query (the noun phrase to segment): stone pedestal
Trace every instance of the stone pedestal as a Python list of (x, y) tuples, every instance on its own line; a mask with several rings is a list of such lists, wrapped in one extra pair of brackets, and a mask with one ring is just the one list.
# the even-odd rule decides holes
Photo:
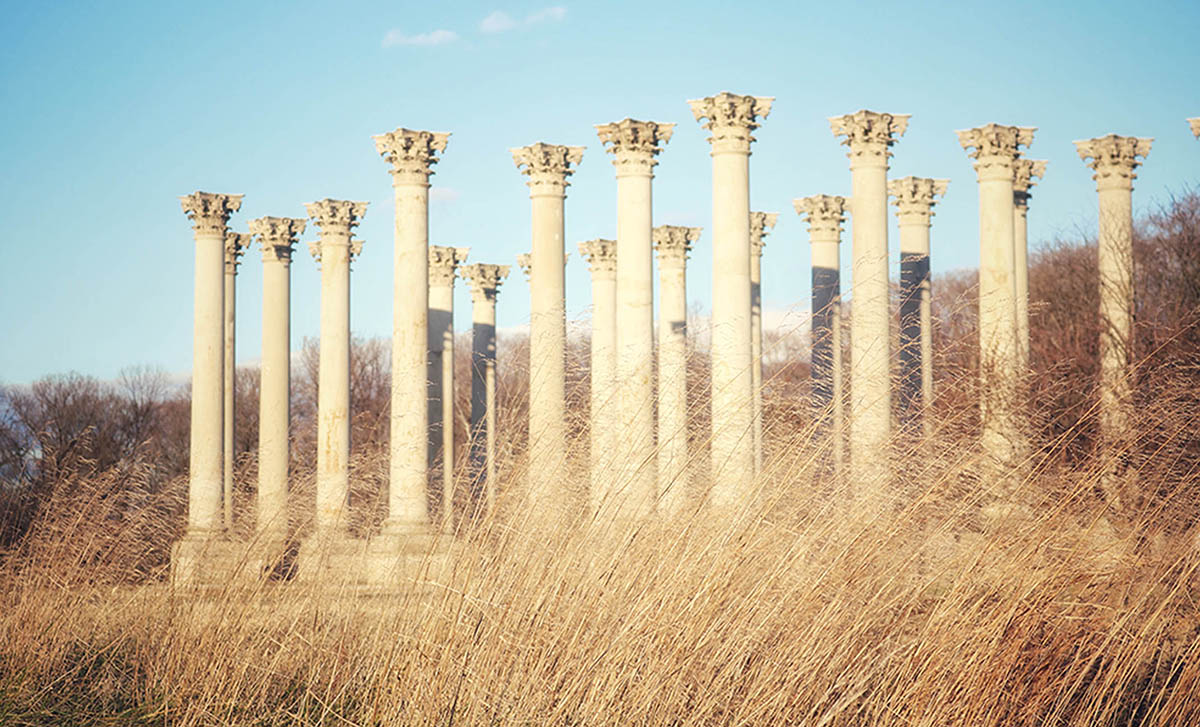
[(564, 214), (567, 178), (581, 161), (584, 148), (539, 143), (511, 150), (515, 164), (528, 178), (532, 210), (531, 297), (528, 480), (531, 502), (551, 511), (571, 506), (562, 485), (566, 477), (565, 374), (566, 333), (565, 329)]
[(500, 286), (509, 273), (509, 265), (477, 264), (464, 266), (461, 274), (471, 290), (473, 327), (472, 339), (470, 441), (473, 491), (472, 496), (473, 508), (489, 515), (494, 512), (496, 492), (496, 300)]
[(224, 534), (222, 510), (223, 491), (224, 365), (224, 280), (225, 238), (229, 216), (240, 208), (242, 196), (196, 192), (181, 198), (182, 209), (193, 225), (195, 246), (193, 361), (191, 394), (188, 505), (187, 525), (184, 538), (173, 550), (173, 578), (178, 582), (192, 582), (206, 579), (211, 572), (201, 555), (216, 547), (210, 542)]
[(351, 338), (350, 313), (350, 265), (361, 249), (361, 242), (352, 238), (353, 230), (365, 214), (367, 203), (326, 199), (306, 205), (306, 211), (320, 229), (320, 240), (308, 246), (321, 268), (321, 313), (319, 355), (317, 459), (315, 528), (319, 539), (345, 537), (348, 524), (349, 488), (349, 460), (351, 448), (350, 371)]
[(1028, 246), (1027, 223), (1028, 202), (1031, 197), (1030, 190), (1034, 184), (1033, 179), (1043, 177), (1047, 161), (1018, 158), (1014, 163), (1014, 267), (1015, 279), (1017, 347), (1020, 369), (1023, 375), (1028, 372), (1030, 357), (1029, 303), (1028, 273)]
[(834, 472), (840, 474), (843, 469), (845, 438), (844, 410), (845, 404), (842, 386), (840, 268), (840, 246), (842, 227), (849, 202), (841, 196), (818, 195), (794, 200), (794, 209), (808, 221), (812, 264), (812, 352), (811, 356), (812, 400), (814, 414), (832, 438), (832, 456)]
[(930, 227), (933, 205), (946, 191), (948, 180), (910, 177), (889, 181), (888, 190), (896, 205), (900, 236), (901, 291), (900, 304), (899, 369), (900, 419), (905, 428), (911, 428), (920, 422), (922, 431), (927, 437), (932, 431), (932, 421), (927, 411), (932, 402), (932, 328), (930, 274)]
[(393, 323), (391, 372), (390, 453), (388, 515), (383, 525), (380, 548), (396, 550), (402, 547), (402, 541), (429, 533), (430, 522), (427, 498), (427, 457), (426, 446), (428, 427), (426, 392), (428, 318), (428, 205), (431, 168), (446, 147), (449, 133), (400, 129), (373, 137), (377, 150), (391, 166), (395, 202)]
[(991, 466), (1000, 470), (992, 480), (1006, 490), (1014, 484), (1016, 471), (1023, 461), (1027, 451), (1025, 425), (1019, 414), (1020, 359), (1017, 344), (1013, 193), (1014, 167), (1021, 146), (1028, 146), (1033, 140), (1033, 128), (990, 124), (958, 133), (960, 143), (974, 160), (979, 182), (980, 248), (979, 297), (981, 447)]
[(628, 119), (619, 122), (597, 126), (598, 135), (609, 152), (613, 153), (617, 179), (616, 346), (616, 382), (620, 403), (620, 474), (621, 510), (634, 517), (652, 513), (657, 497), (657, 473), (655, 441), (654, 388), (654, 341), (652, 231), (652, 182), (655, 159), (672, 135), (674, 125)]
[(738, 95), (723, 92), (715, 96), (688, 102), (695, 118), (709, 131), (713, 166), (713, 196), (712, 225), (713, 246), (711, 376), (712, 434), (711, 438), (712, 482), (710, 501), (717, 509), (740, 508), (749, 505), (755, 467), (753, 440), (753, 394), (750, 304), (751, 297), (750, 260), (749, 158), (753, 139), (751, 133), (769, 113), (774, 98)]
[(670, 518), (685, 512), (690, 492), (689, 472), (687, 362), (688, 358), (686, 262), (692, 243), (700, 239), (701, 227), (660, 226), (653, 229), (655, 248), (658, 257), (660, 314), (658, 328), (658, 471), (659, 511)]
[(887, 181), (889, 149), (907, 128), (909, 115), (897, 115), (861, 110), (855, 113), (829, 119), (835, 136), (845, 136), (843, 143), (849, 147), (852, 188), (852, 292), (850, 344), (850, 458), (855, 482), (862, 488), (874, 488), (882, 494), (886, 491), (891, 469), (886, 455), (891, 431), (890, 322), (887, 201)]
[[(1116, 453), (1129, 447), (1132, 437), (1134, 375), (1132, 365), (1134, 287), (1133, 280), (1133, 244), (1132, 183), (1136, 177), (1135, 170), (1150, 151), (1152, 139), (1111, 135), (1075, 142), (1079, 155), (1093, 170), (1099, 196), (1098, 266), (1100, 299), (1099, 384), (1099, 408), (1100, 438), (1104, 447)], [(1118, 499), (1110, 492), (1110, 499)]]
[(470, 248), (429, 246), (429, 329), (428, 333), (429, 365), (428, 371), (429, 391), (429, 461), (431, 468), (439, 458), (441, 467), (441, 527), (444, 532), (453, 531), (454, 471), (455, 458), (454, 435), (454, 343), (453, 302), (454, 282), (458, 266), (466, 260)]
[(753, 441), (756, 472), (761, 471), (763, 464), (763, 409), (762, 405), (763, 369), (763, 335), (761, 281), (761, 260), (765, 237), (774, 226), (778, 217), (778, 213), (751, 212), (750, 225), (751, 258), (750, 263), (751, 303), (751, 330), (753, 409)]
[(224, 362), (223, 367), (224, 389), (223, 462), (223, 499), (224, 527), (228, 532), (233, 529), (233, 473), (235, 461), (235, 400), (236, 378), (236, 275), (240, 259), (251, 243), (251, 235), (227, 231), (225, 238), (224, 316)]
[(257, 499), (257, 541), (265, 550), (265, 558), (270, 559), (282, 551), (288, 537), (288, 483), (290, 403), (290, 276), (293, 249), (298, 236), (305, 230), (305, 221), (299, 218), (264, 217), (249, 222), (250, 232), (257, 238), (263, 253), (263, 302), (259, 432), (259, 475)]
[(620, 425), (617, 411), (619, 404), (615, 385), (616, 375), (616, 260), (617, 244), (615, 240), (597, 239), (579, 243), (579, 250), (588, 262), (591, 275), (592, 297), (592, 315), (590, 348), (589, 509), (594, 514), (610, 499), (613, 480), (614, 454), (617, 450), (617, 432)]

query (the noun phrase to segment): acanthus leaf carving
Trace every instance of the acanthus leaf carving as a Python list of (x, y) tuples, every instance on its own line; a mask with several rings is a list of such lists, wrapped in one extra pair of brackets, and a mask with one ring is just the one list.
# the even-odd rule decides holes
[(983, 126), (956, 131), (961, 147), (968, 152), (968, 156), (976, 160), (975, 167), (980, 180), (1011, 178), (1013, 173), (1012, 166), (1021, 154), (1020, 147), (1027, 147), (1031, 145), (1036, 127), (1021, 127), (990, 123)]
[(809, 225), (810, 237), (816, 234), (824, 233), (834, 237), (840, 236), (841, 228), (848, 210), (848, 201), (845, 197), (829, 195), (815, 195), (807, 197), (795, 199), (793, 203), (795, 211), (806, 219)]
[(368, 203), (342, 200), (335, 200), (327, 198), (316, 202), (306, 203), (305, 207), (308, 215), (321, 230), (322, 236), (330, 234), (349, 236), (365, 215)]
[(932, 208), (945, 193), (949, 180), (909, 176), (888, 181), (888, 193), (893, 199), (892, 204), (897, 206), (899, 216), (902, 220), (929, 223), (929, 219), (933, 216)]
[(459, 266), (466, 261), (470, 247), (457, 247), (430, 245), (428, 249), (429, 277), (429, 285), (443, 287), (452, 286)]
[(640, 121), (627, 118), (622, 121), (596, 126), (598, 135), (607, 151), (614, 154), (614, 164), (619, 174), (624, 172), (650, 174), (657, 161), (653, 158), (662, 152), (662, 147), (671, 139), (675, 123), (660, 123), (649, 121)]
[(428, 178), (433, 172), (431, 167), (439, 161), (438, 154), (446, 149), (449, 133), (411, 130), (402, 127), (387, 133), (373, 136), (377, 151), (392, 167), (391, 171), (395, 183), (408, 182), (406, 183), (428, 184)]
[(242, 233), (226, 230), (225, 235), (225, 268), (227, 273), (235, 274), (241, 258), (250, 245), (253, 237), (248, 233)]
[(660, 264), (671, 263), (678, 265), (684, 264), (692, 247), (692, 243), (700, 239), (703, 228), (672, 225), (663, 225), (653, 228), (652, 232), (655, 250)]
[(476, 263), (464, 266), (461, 270), (461, 275), (468, 284), (473, 300), (477, 302), (494, 301), (501, 283), (509, 274), (510, 266), (494, 264)]
[(196, 234), (224, 236), (230, 215), (239, 210), (244, 194), (223, 194), (198, 191), (180, 198), (182, 209), (192, 223)]
[(752, 211), (750, 214), (750, 238), (752, 254), (757, 256), (762, 254), (762, 250), (764, 246), (764, 238), (775, 225), (778, 218), (778, 213), (756, 212)]
[(249, 221), (248, 226), (251, 234), (257, 238), (262, 249), (264, 262), (291, 262), (293, 248), (300, 234), (304, 232), (306, 225), (305, 219), (277, 217), (264, 217)]
[(578, 146), (554, 145), (540, 142), (527, 146), (510, 149), (514, 161), (520, 172), (530, 177), (528, 184), (533, 194), (542, 193), (563, 194), (568, 184), (567, 177), (574, 173), (573, 167), (581, 163), (584, 147)]
[(688, 101), (695, 120), (711, 133), (709, 139), (714, 151), (727, 150), (749, 152), (749, 144), (755, 140), (751, 133), (760, 126), (759, 120), (768, 117), (774, 97), (760, 97), (722, 92), (713, 96)]
[(614, 274), (616, 267), (616, 241), (608, 239), (596, 239), (578, 243), (578, 249), (588, 262), (590, 271), (593, 275), (600, 274)]
[(890, 114), (863, 109), (853, 113), (828, 118), (834, 136), (845, 136), (841, 143), (850, 148), (849, 157), (853, 160), (869, 159), (884, 164), (891, 154), (889, 148), (895, 143), (896, 139), (905, 133), (910, 116), (909, 114)]
[(1080, 157), (1095, 172), (1093, 179), (1100, 185), (1114, 184), (1118, 186), (1132, 186), (1132, 181), (1137, 178), (1134, 171), (1141, 163), (1139, 157), (1144, 159), (1149, 153), (1153, 142), (1153, 138), (1119, 136), (1114, 133), (1105, 136), (1074, 142)]

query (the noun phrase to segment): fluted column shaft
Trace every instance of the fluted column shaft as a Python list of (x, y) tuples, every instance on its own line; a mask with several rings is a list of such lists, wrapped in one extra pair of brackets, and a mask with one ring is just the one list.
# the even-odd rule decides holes
[(448, 135), (444, 133), (398, 129), (390, 133), (374, 137), (378, 151), (391, 165), (395, 206), (393, 272), (393, 311), (388, 515), (382, 530), (389, 536), (428, 531), (429, 511), (426, 497), (428, 416), (426, 400), (428, 309), (428, 219), (429, 177), (437, 154), (445, 149)]
[(616, 409), (618, 396), (616, 386), (616, 241), (598, 239), (579, 244), (580, 251), (588, 260), (591, 273), (592, 299), (592, 317), (590, 350), (589, 505), (591, 512), (596, 513), (611, 496), (610, 488), (613, 481), (613, 463), (619, 426)]
[(241, 195), (226, 195), (197, 192), (181, 199), (182, 208), (193, 224), (195, 248), (193, 362), (191, 393), (187, 538), (208, 538), (222, 533), (224, 366), (224, 281), (226, 225), (230, 214), (240, 208)]
[(711, 131), (710, 144), (713, 163), (712, 208), (713, 257), (711, 339), (711, 503), (721, 509), (746, 506), (752, 489), (755, 460), (753, 441), (753, 390), (751, 325), (749, 161), (752, 130), (758, 127), (757, 119), (767, 116), (773, 99), (724, 93), (689, 103), (697, 120), (705, 118), (704, 126)]

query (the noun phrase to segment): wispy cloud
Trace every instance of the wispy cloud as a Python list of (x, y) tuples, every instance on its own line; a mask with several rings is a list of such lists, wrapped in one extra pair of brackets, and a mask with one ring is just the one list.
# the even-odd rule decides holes
[(529, 26), (549, 22), (558, 22), (565, 19), (567, 10), (564, 6), (552, 6), (537, 11), (528, 15), (522, 20), (518, 21), (503, 10), (497, 10), (492, 12), (480, 22), (479, 30), (484, 33), (500, 33), (520, 27)]
[(442, 29), (411, 35), (406, 35), (399, 29), (391, 29), (385, 35), (382, 42), (382, 47), (403, 46), (433, 46), (446, 44), (458, 40), (459, 36), (453, 31)]

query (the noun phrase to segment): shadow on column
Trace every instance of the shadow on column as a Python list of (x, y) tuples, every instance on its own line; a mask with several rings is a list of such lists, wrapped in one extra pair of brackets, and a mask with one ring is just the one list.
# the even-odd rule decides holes
[(471, 403), (469, 449), (470, 475), (470, 507), (473, 518), (486, 511), (488, 490), (496, 484), (488, 482), (488, 440), (494, 434), (488, 431), (488, 413), (487, 384), (489, 371), (494, 371), (496, 356), (495, 324), (475, 322), (473, 326), (471, 368)]
[(900, 296), (899, 383), (900, 429), (907, 430), (920, 423), (923, 406), (922, 395), (922, 367), (921, 354), (922, 342), (921, 319), (921, 305), (922, 291), (928, 286), (930, 270), (928, 255), (917, 253), (903, 253), (901, 257)]

